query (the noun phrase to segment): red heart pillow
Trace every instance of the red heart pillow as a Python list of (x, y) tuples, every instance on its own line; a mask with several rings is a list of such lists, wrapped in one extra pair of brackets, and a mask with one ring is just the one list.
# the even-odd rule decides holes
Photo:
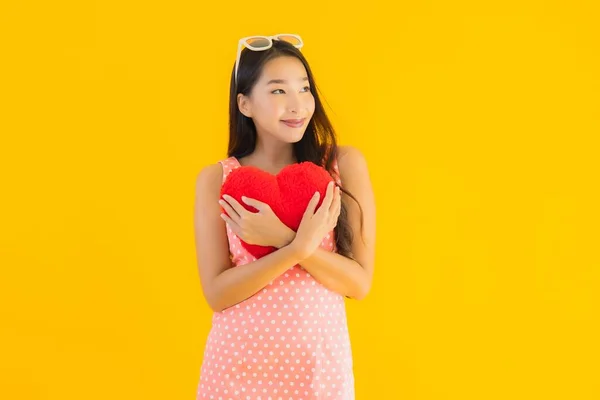
[[(292, 230), (297, 231), (308, 203), (316, 191), (320, 191), (320, 197), (316, 210), (320, 206), (326, 193), (327, 186), (333, 179), (327, 170), (309, 161), (289, 165), (283, 168), (277, 175), (273, 175), (256, 167), (250, 166), (238, 167), (230, 172), (221, 188), (221, 197), (226, 194), (234, 198), (243, 206), (250, 211), (257, 212), (255, 208), (246, 204), (241, 200), (242, 196), (258, 200), (269, 205), (282, 222)], [(240, 239), (242, 246), (258, 259), (276, 250), (273, 246), (261, 246), (247, 243)]]

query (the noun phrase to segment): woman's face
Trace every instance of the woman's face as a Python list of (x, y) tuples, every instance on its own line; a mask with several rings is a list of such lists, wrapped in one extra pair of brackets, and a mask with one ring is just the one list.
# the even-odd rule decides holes
[(243, 114), (253, 119), (259, 136), (267, 135), (287, 143), (298, 142), (302, 137), (314, 112), (315, 105), (314, 98), (311, 92), (306, 69), (300, 60), (291, 56), (281, 56), (269, 61), (264, 65), (262, 73), (248, 97), (238, 94), (238, 106)]

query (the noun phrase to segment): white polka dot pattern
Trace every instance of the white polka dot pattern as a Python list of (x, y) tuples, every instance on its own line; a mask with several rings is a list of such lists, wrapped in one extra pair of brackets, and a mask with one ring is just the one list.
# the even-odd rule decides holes
[[(352, 354), (347, 325), (344, 297), (324, 287), (299, 265), (295, 265), (256, 294), (240, 303), (221, 312), (214, 313), (202, 363), (197, 399), (232, 400), (310, 400), (317, 399), (350, 400), (355, 398)], [(227, 231), (233, 265), (238, 268), (256, 259), (241, 244), (238, 238), (228, 226)], [(224, 181), (230, 171), (240, 166), (236, 158), (231, 157), (222, 161)], [(323, 240), (320, 246), (332, 252), (336, 249), (333, 230)], [(336, 165), (336, 182), (340, 183)]]

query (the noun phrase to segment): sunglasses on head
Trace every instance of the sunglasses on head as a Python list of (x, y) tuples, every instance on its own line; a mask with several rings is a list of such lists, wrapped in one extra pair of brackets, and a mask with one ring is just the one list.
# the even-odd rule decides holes
[(267, 50), (272, 47), (273, 43), (272, 40), (281, 40), (290, 43), (299, 49), (303, 46), (303, 42), (300, 36), (295, 34), (278, 34), (271, 36), (253, 36), (245, 37), (239, 40), (235, 68), (235, 83), (237, 87), (238, 66), (242, 49), (245, 47), (253, 51), (262, 51)]

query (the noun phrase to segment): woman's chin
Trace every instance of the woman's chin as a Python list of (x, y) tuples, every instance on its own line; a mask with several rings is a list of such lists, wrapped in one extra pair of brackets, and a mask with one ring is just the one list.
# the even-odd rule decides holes
[(296, 143), (300, 141), (304, 135), (305, 131), (306, 130), (297, 130), (291, 134), (288, 132), (280, 132), (279, 137), (279, 139), (285, 142), (290, 143)]

